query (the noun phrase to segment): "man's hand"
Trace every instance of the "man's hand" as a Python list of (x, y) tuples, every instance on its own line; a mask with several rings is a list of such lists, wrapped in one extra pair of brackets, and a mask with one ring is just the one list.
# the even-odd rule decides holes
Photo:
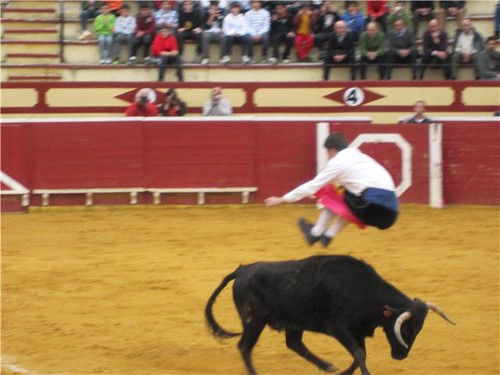
[(284, 199), (281, 197), (277, 197), (273, 196), (266, 199), (265, 198), (265, 203), (267, 207), (277, 206), (282, 204), (285, 203)]

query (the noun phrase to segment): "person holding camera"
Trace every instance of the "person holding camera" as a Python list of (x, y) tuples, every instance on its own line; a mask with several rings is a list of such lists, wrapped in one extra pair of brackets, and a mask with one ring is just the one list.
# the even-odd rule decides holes
[(150, 95), (151, 89), (147, 88), (143, 88), (137, 92), (135, 97), (135, 101), (128, 106), (124, 114), (128, 117), (149, 117), (158, 115), (158, 110), (155, 104), (151, 102)]
[(184, 116), (186, 112), (186, 104), (178, 96), (177, 92), (173, 88), (169, 88), (165, 94), (165, 99), (163, 103), (159, 105), (159, 110), (160, 116)]
[(217, 86), (212, 89), (210, 100), (206, 101), (203, 107), (203, 116), (227, 116), (232, 114), (232, 108), (230, 102), (222, 96), (222, 88)]

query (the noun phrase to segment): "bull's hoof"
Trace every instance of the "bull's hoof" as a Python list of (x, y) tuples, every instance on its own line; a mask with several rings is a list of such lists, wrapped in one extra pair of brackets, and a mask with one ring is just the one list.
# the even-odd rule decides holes
[(320, 368), (324, 371), (328, 373), (333, 373), (339, 370), (332, 364), (327, 363), (323, 368)]

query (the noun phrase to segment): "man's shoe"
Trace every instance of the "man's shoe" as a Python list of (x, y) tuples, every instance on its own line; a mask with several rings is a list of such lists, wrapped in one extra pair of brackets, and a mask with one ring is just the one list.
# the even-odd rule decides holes
[(333, 238), (334, 237), (329, 237), (323, 234), (320, 238), (320, 243), (321, 243), (323, 247), (328, 247), (331, 242), (332, 242)]
[(311, 230), (313, 227), (313, 225), (309, 223), (303, 218), (299, 218), (298, 223), (299, 226), (302, 232), (307, 243), (311, 246), (315, 243), (320, 240), (320, 237), (313, 236), (311, 232)]
[(205, 58), (201, 60), (201, 65), (207, 65), (209, 63), (209, 59), (207, 58)]

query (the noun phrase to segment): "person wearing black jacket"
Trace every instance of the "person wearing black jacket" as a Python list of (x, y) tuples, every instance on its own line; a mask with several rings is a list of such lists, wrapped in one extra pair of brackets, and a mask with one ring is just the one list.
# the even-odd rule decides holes
[(421, 21), (429, 21), (435, 18), (434, 9), (434, 1), (418, 0), (411, 0), (411, 11), (413, 18), (413, 30), (416, 37), (418, 36), (418, 26)]
[(319, 49), (320, 53), (320, 59), (323, 59), (326, 53), (324, 49), (326, 43), (334, 32), (334, 26), (337, 21), (341, 20), (341, 16), (335, 11), (333, 6), (332, 1), (324, 1), (321, 6), (318, 20), (316, 24), (314, 39), (314, 45)]
[(328, 80), (330, 70), (333, 65), (342, 65), (349, 66), (350, 70), (351, 80), (356, 80), (355, 49), (355, 45), (356, 39), (354, 34), (347, 31), (347, 25), (345, 21), (336, 21), (334, 28), (335, 32), (330, 37), (328, 47), (324, 61), (323, 76), (323, 80)]
[(438, 19), (429, 20), (429, 27), (425, 32), (423, 38), (423, 53), (421, 62), (422, 66), (419, 79), (423, 79), (426, 67), (430, 65), (439, 65), (443, 66), (443, 74), (445, 79), (450, 79), (450, 62), (451, 60), (447, 50), (448, 44), (448, 35), (441, 27), (440, 21)]
[(457, 25), (459, 28), (462, 21), (465, 16), (466, 12), (465, 4), (466, 6), (466, 1), (448, 1), (442, 0), (439, 2), (440, 8), (438, 11), (438, 17), (440, 21), (443, 28), (445, 24), (447, 17), (452, 17), (456, 19)]
[(270, 44), (272, 48), (272, 56), (269, 60), (270, 63), (276, 64), (280, 57), (279, 47), (281, 43), (285, 43), (285, 49), (282, 55), (282, 63), (288, 63), (291, 50), (293, 46), (295, 36), (292, 18), (284, 3), (277, 3), (271, 18), (271, 31)]
[(177, 35), (179, 46), (179, 55), (182, 55), (184, 51), (184, 44), (186, 40), (194, 40), (196, 43), (196, 54), (201, 55), (201, 39), (203, 30), (202, 29), (202, 18), (199, 9), (195, 8), (191, 0), (185, 0), (182, 5), (182, 10), (179, 14), (179, 26), (177, 30)]

